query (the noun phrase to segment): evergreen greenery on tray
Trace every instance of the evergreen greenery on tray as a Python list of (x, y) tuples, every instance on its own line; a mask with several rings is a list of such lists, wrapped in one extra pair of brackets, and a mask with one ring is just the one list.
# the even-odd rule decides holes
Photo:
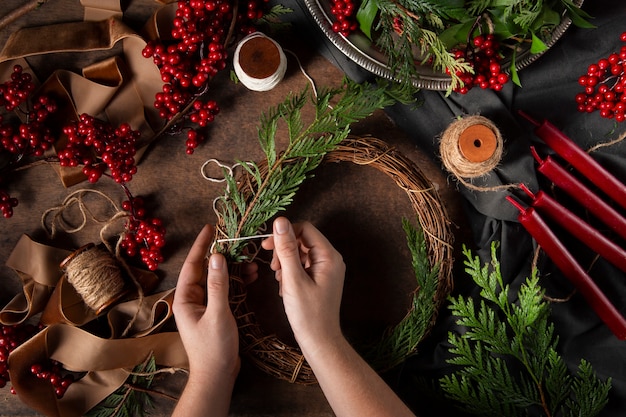
[(478, 37), (490, 34), (499, 47), (492, 50), (495, 54), (482, 58), (488, 61), (494, 56), (512, 58), (509, 67), (513, 80), (519, 83), (516, 72), (516, 55), (526, 48), (533, 54), (544, 52), (555, 29), (567, 15), (575, 25), (582, 27), (593, 27), (588, 21), (591, 17), (577, 6), (582, 0), (575, 3), (571, 0), (364, 0), (357, 4), (356, 18), (360, 29), (387, 56), (392, 73), (400, 80), (412, 80), (421, 75), (420, 65), (431, 66), (434, 71), (451, 75), (451, 90), (458, 90), (467, 82), (461, 75), (468, 74), (489, 76), (488, 65), (486, 69), (481, 69), (481, 64), (475, 60), (483, 48), (474, 48), (473, 41)]
[(610, 378), (603, 382), (596, 376), (590, 363), (582, 359), (575, 374), (571, 373), (564, 360), (557, 351), (558, 341), (554, 326), (549, 320), (550, 310), (535, 272), (521, 287), (516, 295), (511, 294), (509, 286), (504, 284), (496, 254), (496, 243), (491, 250), (492, 264), (482, 265), (478, 257), (474, 258), (469, 250), (464, 249), (466, 270), (481, 290), (479, 302), (460, 296), (452, 299), (450, 309), (457, 318), (457, 324), (466, 329), (463, 334), (450, 333), (449, 340), (454, 357), (448, 361), (459, 369), (439, 380), (447, 396), (458, 402), (462, 409), (475, 415), (504, 417), (523, 416), (572, 417), (577, 416), (592, 417), (598, 415), (607, 403), (611, 382)]

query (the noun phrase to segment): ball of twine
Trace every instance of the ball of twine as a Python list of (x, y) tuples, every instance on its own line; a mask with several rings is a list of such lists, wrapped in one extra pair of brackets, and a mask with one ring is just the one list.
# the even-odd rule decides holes
[(234, 70), (240, 82), (250, 90), (259, 92), (271, 90), (282, 80), (286, 72), (287, 64), (287, 59), (282, 48), (277, 42), (260, 32), (254, 32), (240, 41), (235, 50), (233, 58), (233, 62)]
[(92, 244), (88, 244), (74, 252), (61, 263), (61, 267), (65, 272), (67, 281), (71, 284), (84, 301), (86, 305), (97, 313), (101, 312), (126, 293), (126, 287), (121, 269), (116, 259), (111, 253)]
[[(438, 310), (452, 290), (453, 236), (447, 214), (439, 195), (428, 178), (411, 160), (388, 146), (384, 141), (369, 137), (365, 138), (356, 138), (350, 137), (342, 142), (337, 148), (325, 156), (325, 162), (349, 162), (374, 168), (387, 175), (407, 194), (424, 234), (431, 266), (438, 265), (439, 269), (437, 290), (433, 300), (435, 312), (423, 337), (426, 337), (436, 320)], [(278, 339), (275, 335), (266, 333), (246, 304), (246, 286), (234, 268), (231, 272), (231, 307), (237, 322), (240, 334), (240, 346), (243, 354), (262, 371), (279, 379), (300, 384), (313, 384), (317, 382), (314, 374), (298, 347), (291, 346)], [(240, 190), (253, 192), (255, 180), (245, 171), (238, 182)], [(388, 363), (377, 370), (381, 372), (396, 364)], [(267, 171), (267, 166), (259, 164), (262, 174)], [(409, 312), (416, 307), (411, 305)], [(384, 362), (387, 358), (378, 358)], [(218, 226), (218, 231), (224, 229)]]
[(500, 132), (492, 121), (482, 116), (474, 115), (455, 120), (443, 133), (440, 142), (440, 156), (446, 169), (459, 179), (481, 177), (493, 171), (501, 161), (503, 153), (503, 140)]

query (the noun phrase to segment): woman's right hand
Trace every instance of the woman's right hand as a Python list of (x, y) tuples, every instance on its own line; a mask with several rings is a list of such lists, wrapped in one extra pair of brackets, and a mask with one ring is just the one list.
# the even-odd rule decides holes
[(262, 242), (263, 248), (274, 251), (271, 267), (275, 272), (287, 316), (297, 341), (303, 351), (313, 348), (320, 342), (335, 340), (342, 336), (340, 325), (340, 308), (343, 290), (345, 267), (342, 256), (334, 248), (322, 233), (311, 224), (306, 222), (292, 225), (285, 217), (279, 217), (273, 223), (273, 236)]

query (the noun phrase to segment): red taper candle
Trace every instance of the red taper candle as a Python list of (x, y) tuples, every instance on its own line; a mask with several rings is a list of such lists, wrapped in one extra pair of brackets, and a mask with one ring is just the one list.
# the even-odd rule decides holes
[(626, 219), (621, 215), (610, 205), (595, 194), (573, 175), (564, 168), (555, 160), (548, 155), (542, 160), (537, 153), (533, 146), (530, 150), (539, 164), (537, 170), (547, 178), (588, 210), (607, 226), (624, 239), (626, 239)]
[(518, 219), (523, 226), (531, 235), (554, 263), (578, 290), (590, 306), (619, 340), (626, 340), (626, 320), (578, 263), (563, 244), (551, 230), (533, 207), (524, 207), (508, 195), (507, 200), (520, 210)]
[(597, 230), (555, 200), (543, 191), (539, 191), (536, 193), (531, 192), (523, 183), (521, 187), (532, 200), (532, 206), (539, 210), (541, 214), (545, 214), (554, 221), (590, 248), (596, 253), (626, 273), (626, 251), (603, 235)]
[(530, 122), (536, 126), (534, 133), (559, 155), (568, 162), (595, 185), (604, 192), (623, 208), (626, 208), (626, 185), (613, 176), (586, 152), (555, 126), (551, 123), (545, 120), (541, 123), (537, 122), (525, 113), (521, 111), (519, 113)]

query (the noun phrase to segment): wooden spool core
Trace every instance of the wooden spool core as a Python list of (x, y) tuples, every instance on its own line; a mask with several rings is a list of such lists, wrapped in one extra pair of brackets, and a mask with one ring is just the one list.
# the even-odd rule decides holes
[(273, 41), (263, 36), (258, 36), (247, 40), (241, 47), (239, 54), (239, 64), (242, 70), (250, 77), (258, 79), (265, 79), (275, 74), (279, 67), (281, 59), (279, 49)]
[(458, 141), (459, 149), (463, 157), (465, 157), (468, 161), (476, 163), (484, 162), (493, 156), (497, 147), (497, 141), (496, 134), (487, 126), (480, 124), (468, 126), (460, 135)]

